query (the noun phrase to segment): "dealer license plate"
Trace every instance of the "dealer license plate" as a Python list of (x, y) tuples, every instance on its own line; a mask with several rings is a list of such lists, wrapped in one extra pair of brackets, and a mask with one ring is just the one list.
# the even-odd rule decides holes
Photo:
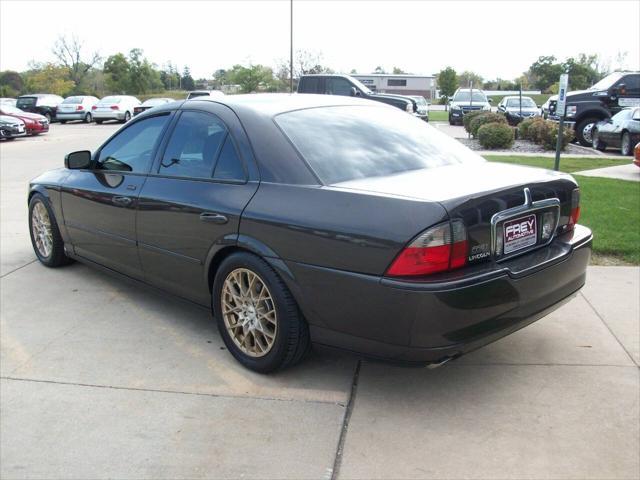
[(535, 213), (526, 216), (511, 220), (505, 221), (503, 225), (504, 245), (504, 254), (506, 255), (536, 244), (537, 240), (537, 222)]

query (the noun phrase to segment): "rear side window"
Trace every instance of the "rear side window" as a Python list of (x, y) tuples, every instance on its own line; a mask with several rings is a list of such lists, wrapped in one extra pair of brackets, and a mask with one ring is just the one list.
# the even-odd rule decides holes
[(227, 131), (223, 123), (216, 117), (209, 113), (187, 111), (182, 113), (171, 136), (160, 165), (159, 174), (183, 177), (212, 178), (215, 165), (215, 161), (218, 157), (227, 136)]
[(144, 119), (133, 124), (119, 133), (106, 144), (100, 152), (96, 167), (103, 170), (121, 171), (135, 173), (146, 173), (148, 169), (154, 149), (169, 118), (168, 114)]
[(303, 84), (300, 93), (308, 93), (313, 94), (320, 93), (320, 87), (319, 87), (321, 79), (317, 77), (309, 77), (303, 79)]
[(16, 106), (17, 108), (32, 107), (36, 105), (37, 98), (35, 97), (22, 97), (17, 99)]
[(230, 136), (227, 136), (226, 140), (222, 149), (215, 168), (214, 178), (220, 180), (225, 180), (246, 181), (246, 175), (241, 161), (238, 156)]
[(275, 120), (316, 174), (325, 185), (363, 178), (396, 174), (411, 170), (433, 168), (463, 163), (484, 162), (482, 158), (470, 151), (459, 142), (424, 122), (395, 108), (367, 106), (340, 106), (307, 109), (289, 112), (276, 116)]

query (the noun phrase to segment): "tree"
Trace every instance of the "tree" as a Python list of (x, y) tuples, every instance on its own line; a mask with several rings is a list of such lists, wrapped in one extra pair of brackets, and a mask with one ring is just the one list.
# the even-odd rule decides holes
[(8, 70), (0, 73), (0, 96), (5, 97), (16, 97), (22, 92), (23, 88), (23, 80), (18, 72)]
[(404, 74), (408, 74), (403, 69), (394, 66), (392, 72), (394, 74), (399, 74), (397, 75)]
[(563, 73), (563, 68), (561, 64), (557, 62), (556, 56), (540, 56), (529, 68), (528, 72), (534, 86), (544, 92), (547, 92), (551, 86), (559, 80), (559, 76)]
[(599, 59), (598, 55), (591, 55), (581, 54), (576, 58), (571, 57), (561, 64), (563, 71), (569, 74), (569, 81), (572, 89), (586, 89), (604, 77), (606, 72), (599, 71)]
[(240, 65), (234, 65), (232, 69), (226, 72), (226, 77), (230, 83), (239, 85), (242, 93), (249, 93), (258, 91), (259, 89), (268, 90), (272, 89), (274, 85), (273, 78), (273, 72), (271, 68), (261, 65), (250, 65), (247, 67)]
[(187, 90), (187, 91), (194, 90), (195, 86), (195, 82), (192, 76), (191, 75), (190, 70), (188, 66), (185, 66), (183, 70), (182, 79), (181, 86), (182, 84), (182, 89)]
[(70, 78), (75, 84), (77, 89), (81, 89), (84, 81), (89, 71), (100, 62), (101, 58), (97, 51), (83, 58), (82, 47), (82, 42), (75, 36), (68, 38), (65, 36), (60, 36), (54, 45), (52, 52), (61, 64), (68, 69)]
[(355, 69), (351, 69), (350, 74), (357, 74), (357, 70)]
[(130, 51), (128, 60), (129, 66), (129, 83), (130, 93), (135, 94), (140, 94), (161, 89), (162, 85), (159, 73), (154, 67), (143, 55), (143, 49), (134, 48)]
[(374, 70), (374, 72), (372, 73), (379, 74), (385, 74), (387, 73), (383, 67), (381, 66), (377, 66)]
[(25, 73), (24, 89), (32, 92), (43, 91), (62, 96), (67, 96), (75, 88), (75, 83), (69, 79), (69, 72), (67, 68), (50, 63), (44, 64), (35, 64), (31, 65), (31, 69)]
[(440, 95), (447, 100), (452, 97), (458, 87), (458, 82), (456, 72), (452, 67), (446, 67), (437, 74), (437, 84), (440, 91)]
[(129, 88), (129, 62), (123, 53), (118, 53), (109, 57), (108, 57), (104, 64), (103, 70), (106, 75), (105, 83), (109, 91), (115, 93), (126, 93)]
[(479, 74), (469, 71), (465, 71), (458, 75), (458, 83), (461, 88), (468, 88), (472, 85), (477, 88), (481, 88), (483, 82), (483, 78)]

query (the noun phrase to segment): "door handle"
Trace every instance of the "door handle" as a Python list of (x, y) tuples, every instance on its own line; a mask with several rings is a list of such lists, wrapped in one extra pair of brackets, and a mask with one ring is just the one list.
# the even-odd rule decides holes
[(210, 212), (204, 212), (200, 214), (200, 220), (206, 222), (218, 224), (225, 224), (228, 222), (228, 218), (224, 215), (218, 213)]
[(123, 206), (128, 206), (132, 203), (132, 199), (130, 197), (122, 196), (116, 196), (112, 198), (112, 202), (118, 205)]

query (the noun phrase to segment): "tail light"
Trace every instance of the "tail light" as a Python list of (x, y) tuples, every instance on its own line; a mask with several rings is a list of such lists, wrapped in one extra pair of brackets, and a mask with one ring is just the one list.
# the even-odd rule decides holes
[(462, 221), (458, 220), (440, 224), (429, 229), (422, 233), (403, 249), (386, 272), (386, 275), (398, 277), (426, 275), (460, 268), (466, 264), (468, 247), (466, 229)]
[(98, 106), (97, 108), (97, 105), (93, 105), (92, 108), (92, 110), (97, 110)]
[(571, 230), (578, 221), (580, 216), (580, 191), (578, 187), (572, 191), (571, 200), (571, 211), (568, 226), (568, 230)]
[(76, 107), (76, 111), (83, 111), (84, 109), (85, 108), (81, 105), (79, 105)]
[(112, 105), (110, 108), (113, 110), (119, 110), (119, 106), (117, 105)]

